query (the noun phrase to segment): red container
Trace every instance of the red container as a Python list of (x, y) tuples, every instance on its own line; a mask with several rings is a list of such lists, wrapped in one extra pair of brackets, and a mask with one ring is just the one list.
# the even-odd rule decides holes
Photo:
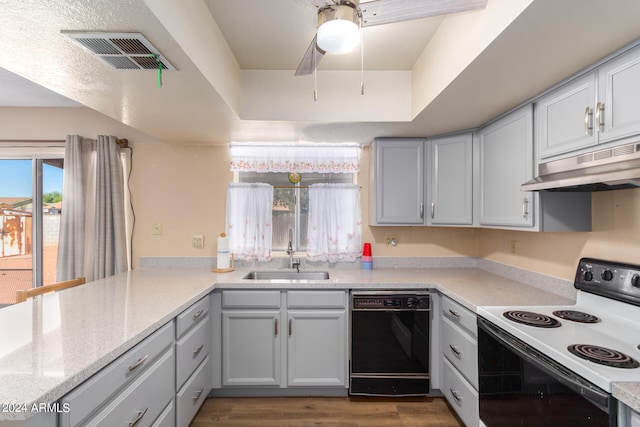
[(362, 255), (365, 256), (372, 256), (371, 249), (371, 244), (369, 243), (364, 243), (363, 251)]

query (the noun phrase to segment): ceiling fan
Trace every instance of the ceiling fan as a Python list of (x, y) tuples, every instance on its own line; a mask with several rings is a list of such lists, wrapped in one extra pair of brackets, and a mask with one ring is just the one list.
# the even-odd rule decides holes
[(306, 75), (314, 72), (325, 53), (347, 53), (358, 47), (360, 43), (360, 28), (365, 27), (405, 21), (427, 17), (484, 8), (489, 0), (336, 0), (305, 0), (312, 4), (318, 10), (318, 30), (302, 59), (296, 71), (295, 76)]

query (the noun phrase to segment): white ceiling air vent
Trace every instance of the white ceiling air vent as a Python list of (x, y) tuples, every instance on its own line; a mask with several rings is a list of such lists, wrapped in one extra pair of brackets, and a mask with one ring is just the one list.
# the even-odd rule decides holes
[(83, 32), (61, 31), (66, 36), (86, 50), (95, 55), (113, 67), (119, 70), (158, 70), (159, 60), (162, 69), (175, 71), (176, 69), (141, 33), (117, 33), (95, 32)]

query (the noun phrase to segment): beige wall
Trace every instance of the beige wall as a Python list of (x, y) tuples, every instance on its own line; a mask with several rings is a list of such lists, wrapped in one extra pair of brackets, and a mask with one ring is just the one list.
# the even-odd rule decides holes
[[(224, 230), (225, 189), (232, 176), (228, 169), (228, 149), (226, 145), (208, 146), (166, 144), (89, 109), (3, 108), (0, 112), (0, 139), (64, 139), (65, 135), (75, 133), (91, 138), (99, 134), (110, 134), (129, 139), (134, 151), (131, 187), (136, 220), (133, 243), (134, 267), (139, 266), (139, 256), (214, 256), (216, 236)], [(374, 256), (476, 256), (570, 280), (573, 276), (577, 260), (583, 256), (606, 258), (640, 264), (640, 189), (593, 193), (593, 231), (589, 233), (537, 233), (499, 230), (438, 227), (368, 227), (370, 148), (365, 146), (358, 181), (362, 188), (363, 240), (371, 242)], [(191, 248), (192, 234), (205, 234), (205, 249)], [(399, 243), (395, 248), (385, 246), (385, 234), (395, 234)], [(153, 235), (153, 225), (160, 221), (163, 231), (161, 235)], [(516, 241), (517, 254), (511, 254), (511, 241)]]
[[(592, 202), (592, 232), (584, 233), (536, 233), (483, 229), (479, 231), (479, 243), (478, 256), (511, 265), (566, 279), (572, 281), (577, 261), (582, 257), (594, 257), (638, 264), (640, 260), (640, 189), (631, 189), (597, 193), (593, 193)], [(511, 241), (516, 241), (517, 254), (511, 254)]]

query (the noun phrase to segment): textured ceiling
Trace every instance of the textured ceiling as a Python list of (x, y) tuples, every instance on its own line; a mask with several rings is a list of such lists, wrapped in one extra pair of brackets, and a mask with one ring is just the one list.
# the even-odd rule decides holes
[[(283, 71), (291, 79), (284, 89), (300, 86), (300, 94), (290, 96), (308, 99), (313, 88), (313, 79), (297, 80), (292, 75), (314, 34), (315, 13), (305, 0), (190, 0), (184, 3), (177, 0), (25, 0), (18, 2), (1, 0), (0, 66), (24, 79), (0, 71), (0, 106), (86, 106), (164, 141), (179, 143), (223, 143), (233, 140), (369, 141), (376, 136), (427, 136), (479, 125), (640, 37), (640, 1), (621, 0), (534, 0), (501, 30), (474, 59), (462, 65), (454, 62), (468, 50), (466, 43), (452, 44), (449, 52), (432, 59), (432, 74), (459, 68), (447, 83), (438, 88), (408, 119), (392, 121), (361, 119), (315, 120), (312, 112), (333, 96), (335, 105), (350, 105), (349, 93), (331, 93), (331, 73), (359, 69), (359, 54), (324, 58), (317, 78), (322, 100), (305, 104), (310, 119), (247, 120), (244, 116), (247, 100), (243, 70)], [(443, 47), (448, 39), (463, 39), (482, 25), (482, 13), (464, 11), (469, 26), (455, 35), (442, 30), (450, 18), (438, 17), (368, 28), (365, 34), (365, 72), (401, 71), (415, 74), (415, 62), (431, 48), (435, 39)], [(179, 70), (163, 74), (163, 88), (158, 88), (154, 71), (130, 72), (114, 71), (63, 37), (60, 31), (142, 32)], [(193, 22), (183, 28), (171, 26), (171, 16), (160, 18), (157, 10), (173, 5)], [(287, 101), (277, 94), (260, 101), (267, 116), (277, 103)], [(509, 8), (517, 0), (489, 0), (488, 9)], [(415, 84), (411, 96), (415, 99), (432, 90), (429, 78), (419, 90)], [(369, 97), (359, 98), (364, 106), (375, 92), (375, 79), (368, 78)], [(195, 38), (184, 38), (188, 28), (197, 29)], [(226, 62), (219, 61), (228, 49)]]

